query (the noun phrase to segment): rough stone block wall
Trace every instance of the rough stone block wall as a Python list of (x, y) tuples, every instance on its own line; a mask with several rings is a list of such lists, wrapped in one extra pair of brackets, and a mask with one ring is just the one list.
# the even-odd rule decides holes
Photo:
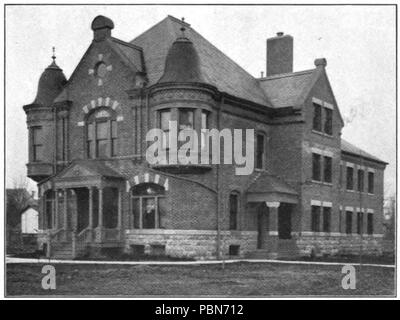
[(303, 235), (295, 240), (301, 256), (310, 256), (313, 250), (316, 255), (358, 255), (360, 252), (360, 247), (362, 244), (362, 253), (365, 255), (375, 255), (377, 256), (382, 254), (382, 237), (366, 236), (361, 237), (358, 235), (343, 235), (339, 236), (317, 235)]
[[(126, 235), (126, 240), (125, 249), (127, 253), (131, 250), (130, 246), (135, 245), (145, 245), (145, 254), (152, 254), (152, 246), (165, 246), (165, 254), (172, 257), (202, 259), (215, 259), (217, 254), (216, 248), (217, 238), (217, 232), (212, 230), (127, 230)], [(249, 231), (221, 231), (221, 256), (225, 257), (229, 257), (229, 245), (240, 245), (239, 256), (231, 256), (237, 258), (244, 257), (246, 253), (256, 249), (257, 239), (257, 233)]]

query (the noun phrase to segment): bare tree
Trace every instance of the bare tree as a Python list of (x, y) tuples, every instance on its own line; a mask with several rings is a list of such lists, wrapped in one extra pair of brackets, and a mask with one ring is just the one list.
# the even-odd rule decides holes
[(17, 179), (14, 179), (13, 184), (13, 189), (7, 189), (6, 197), (7, 209), (7, 225), (13, 227), (17, 226), (20, 221), (20, 216), (21, 211), (29, 205), (32, 200), (31, 196), (27, 189), (29, 183), (26, 178), (21, 176)]

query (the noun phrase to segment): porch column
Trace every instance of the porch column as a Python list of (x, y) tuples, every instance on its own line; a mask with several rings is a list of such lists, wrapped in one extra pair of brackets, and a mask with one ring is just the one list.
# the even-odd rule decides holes
[(68, 194), (67, 189), (63, 189), (64, 197), (64, 226), (64, 230), (67, 230), (68, 228), (68, 213), (67, 215), (68, 207)]
[(278, 239), (279, 235), (278, 226), (278, 209), (280, 205), (280, 202), (266, 202), (269, 212), (269, 248), (272, 253), (276, 253), (276, 256), (278, 253)]
[(89, 187), (89, 225), (89, 229), (92, 229), (93, 227), (93, 188), (91, 187)]
[(118, 217), (117, 228), (120, 229), (121, 229), (122, 221), (122, 189), (118, 189)]
[(58, 229), (59, 227), (59, 206), (58, 193), (58, 189), (55, 189), (55, 206), (54, 211), (55, 217), (54, 226), (55, 224), (55, 229)]
[(103, 189), (102, 187), (98, 189), (99, 197), (99, 202), (98, 219), (98, 224), (99, 228), (102, 228), (103, 226)]
[(98, 189), (98, 197), (99, 201), (98, 206), (99, 204), (98, 211), (98, 241), (100, 241), (101, 242), (103, 238), (102, 238), (103, 220), (103, 189), (104, 188), (100, 187)]

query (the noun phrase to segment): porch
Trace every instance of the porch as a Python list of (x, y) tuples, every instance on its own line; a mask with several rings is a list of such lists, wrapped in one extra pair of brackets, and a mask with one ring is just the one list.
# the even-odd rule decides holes
[(48, 186), (43, 188), (41, 215), (41, 226), (47, 235), (47, 240), (45, 246), (47, 256), (61, 258), (76, 257), (82, 255), (95, 248), (110, 247), (122, 247), (124, 233), (123, 228), (122, 203), (124, 180), (115, 172), (111, 177), (107, 167), (107, 176), (103, 170), (99, 173), (99, 164), (96, 164), (96, 171), (88, 170), (86, 166), (79, 165), (68, 168), (52, 181)]
[(294, 224), (296, 217), (296, 206), (298, 203), (298, 196), (297, 192), (282, 180), (274, 176), (263, 173), (254, 182), (247, 191), (247, 203), (253, 208), (252, 212), (255, 216), (257, 232), (257, 250), (248, 254), (248, 258), (280, 258), (290, 256), (295, 256), (298, 252), (296, 244), (296, 240), (292, 238)]

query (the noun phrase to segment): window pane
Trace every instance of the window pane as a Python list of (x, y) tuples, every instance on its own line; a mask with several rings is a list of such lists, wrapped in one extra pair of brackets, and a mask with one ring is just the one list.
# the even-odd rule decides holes
[(94, 123), (89, 123), (87, 126), (87, 134), (88, 140), (94, 140)]
[(132, 201), (132, 210), (133, 228), (138, 229), (140, 229), (140, 199), (138, 198), (133, 198)]
[(256, 140), (256, 168), (260, 169), (264, 168), (264, 135), (258, 134)]
[(96, 135), (97, 139), (108, 139), (109, 137), (109, 131), (108, 122), (97, 122), (96, 127)]
[(330, 183), (332, 182), (332, 158), (330, 157), (326, 157), (325, 155), (324, 160), (324, 181)]
[(234, 194), (231, 194), (229, 198), (230, 212), (230, 230), (236, 230), (237, 228), (237, 221), (238, 203), (238, 195)]
[(353, 168), (351, 167), (347, 167), (346, 174), (347, 172), (346, 177), (347, 181), (346, 185), (346, 189), (349, 190), (353, 190)]
[(315, 103), (314, 104), (314, 110), (313, 125), (313, 129), (319, 131), (321, 131), (321, 106)]
[(323, 232), (330, 232), (331, 212), (331, 208), (329, 207), (323, 207)]
[(363, 214), (362, 212), (358, 212), (357, 215), (357, 232), (358, 234), (362, 234), (363, 228)]
[(332, 110), (327, 108), (323, 108), (325, 109), (325, 119), (324, 132), (330, 135), (332, 134)]
[(117, 122), (114, 120), (112, 120), (111, 123), (111, 134), (112, 138), (117, 138)]
[(156, 204), (155, 198), (143, 198), (142, 200), (143, 226), (144, 229), (152, 229), (156, 227), (155, 224)]
[(312, 179), (316, 181), (321, 181), (321, 156), (318, 154), (313, 153), (312, 156), (313, 159), (312, 164)]
[(373, 215), (372, 213), (368, 213), (367, 218), (367, 230), (368, 234), (373, 234)]
[(368, 175), (368, 193), (369, 193), (373, 194), (374, 192), (374, 174), (373, 172), (369, 172)]
[(352, 232), (352, 212), (350, 211), (346, 211), (346, 232), (347, 234), (351, 234)]
[(109, 154), (108, 149), (108, 140), (98, 140), (97, 143), (97, 157), (102, 157), (100, 158), (108, 157)]
[(95, 158), (95, 147), (94, 149), (95, 144), (94, 141), (88, 141), (87, 144), (87, 154), (88, 158)]
[(160, 114), (160, 129), (164, 131), (169, 130), (169, 122), (171, 119), (171, 113), (168, 109), (168, 111), (161, 111)]
[(194, 128), (194, 113), (192, 110), (186, 109), (181, 109), (179, 112), (179, 130), (182, 130), (188, 128)]
[(32, 134), (33, 144), (42, 144), (42, 131), (40, 127), (33, 127), (32, 130)]
[(201, 118), (201, 128), (204, 129), (208, 129), (209, 127), (209, 122), (208, 124), (209, 119), (207, 118), (209, 118), (208, 113), (207, 111), (202, 111)]
[(358, 191), (359, 191), (363, 192), (364, 190), (364, 171), (360, 169), (358, 171)]
[(318, 206), (312, 206), (311, 209), (311, 230), (314, 232), (319, 232), (320, 226), (320, 207)]

